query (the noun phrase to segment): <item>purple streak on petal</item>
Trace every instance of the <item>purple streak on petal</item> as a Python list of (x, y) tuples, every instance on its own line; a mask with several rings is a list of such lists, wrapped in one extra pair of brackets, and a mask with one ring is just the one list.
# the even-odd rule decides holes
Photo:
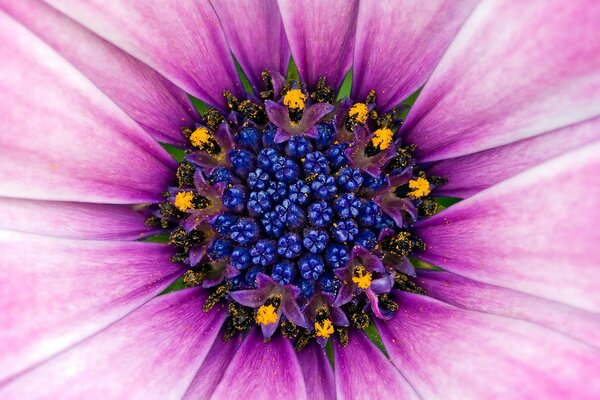
[(232, 52), (245, 72), (256, 94), (265, 87), (260, 76), (263, 71), (267, 70), (286, 76), (290, 55), (289, 48), (278, 9), (276, 0), (239, 0), (234, 2), (227, 0), (211, 0), (225, 33)]
[(319, 78), (324, 75), (328, 85), (337, 89), (340, 85), (351, 65), (358, 6), (358, 0), (316, 0), (309, 2), (290, 0), (278, 0), (279, 7), (294, 60), (298, 69), (300, 76), (311, 89), (315, 87)]
[(368, 338), (364, 333), (351, 330), (349, 336), (349, 342), (347, 346), (343, 346), (335, 339), (334, 344), (336, 392), (339, 399), (420, 399), (406, 380), (384, 355)]
[(237, 352), (212, 396), (213, 399), (237, 398), (260, 399), (308, 399), (306, 388), (300, 367), (290, 341), (280, 335), (276, 335), (267, 343), (263, 343), (263, 338), (258, 329), (253, 329), (248, 335)]
[(164, 0), (160, 7), (152, 6), (133, 0), (107, 2), (100, 0), (82, 2), (77, 0), (48, 0), (53, 6), (107, 40), (156, 70), (185, 91), (214, 106), (226, 110), (226, 102), (222, 95), (223, 90), (227, 89), (239, 97), (243, 92), (225, 37), (216, 14), (208, 0), (185, 2), (174, 0)]
[(399, 291), (396, 298), (400, 307), (396, 317), (390, 321), (375, 321), (383, 342), (392, 361), (423, 398), (479, 399), (484, 398), (597, 398), (600, 394), (600, 383), (596, 378), (600, 372), (600, 352), (591, 346), (531, 323), (459, 309), (428, 297)]
[(217, 307), (207, 313), (199, 311), (208, 295), (195, 288), (167, 294), (156, 298), (94, 336), (73, 347), (12, 381), (0, 390), (3, 399), (19, 398), (36, 399), (59, 398), (64, 399), (99, 398), (122, 399), (167, 398), (180, 398), (184, 394), (209, 351), (219, 331), (218, 327), (224, 322), (226, 314), (224, 309)]
[(515, 3), (482, 1), (460, 31), (428, 81), (401, 129), (407, 142), (417, 144), (416, 156), (422, 161), (432, 161), (466, 155), (538, 135), (600, 115), (600, 41), (596, 40), (598, 21), (600, 17), (600, 2), (582, 1), (571, 4), (566, 9), (563, 0)]
[(379, 197), (375, 200), (380, 206), (394, 221), (399, 226), (405, 226), (403, 212), (405, 212), (409, 214), (413, 222), (416, 222), (418, 213), (413, 201), (407, 198), (398, 198), (390, 191)]
[(446, 0), (429, 2), (413, 1), (404, 1), (400, 4), (395, 0), (380, 0), (372, 2), (362, 2), (359, 8), (354, 58), (352, 94), (353, 98), (364, 101), (372, 89), (376, 90), (377, 104), (380, 110), (387, 111), (421, 87), (427, 79), (462, 25), (479, 0), (460, 1)]
[(386, 320), (392, 318), (393, 314), (384, 315), (382, 311), (380, 310), (377, 296), (371, 288), (365, 290), (365, 293), (372, 311), (374, 315), (378, 318)]
[(434, 190), (437, 195), (465, 198), (475, 194), (484, 189), (549, 159), (578, 148), (600, 139), (600, 117), (588, 120), (527, 139), (522, 140), (498, 147), (460, 157), (443, 160), (433, 164), (428, 170), (430, 174), (442, 176), (448, 179), (448, 183)]
[(46, 42), (84, 74), (122, 109), (152, 135), (156, 140), (173, 144), (181, 144), (185, 140), (180, 131), (182, 126), (193, 126), (198, 119), (198, 115), (185, 92), (177, 88), (158, 73), (59, 12), (42, 2), (30, 0), (15, 2), (2, 0), (0, 6), (17, 20)]
[(382, 260), (384, 265), (393, 267), (396, 271), (415, 277), (416, 273), (415, 269), (413, 265), (410, 261), (408, 257), (402, 257), (395, 255), (391, 253), (386, 253)]
[(600, 315), (568, 306), (557, 302), (546, 300), (517, 291), (476, 281), (445, 271), (427, 271), (421, 270), (416, 281), (426, 292), (429, 296), (461, 308), (530, 321), (594, 345), (600, 348)]
[(22, 197), (34, 199), (111, 203), (161, 202), (161, 195), (172, 176), (176, 163), (154, 140), (78, 71), (38, 38), (3, 13), (0, 17), (0, 40), (3, 44), (0, 48), (0, 75), (8, 78), (0, 80), (0, 109), (4, 110), (0, 123), (0, 195), (8, 197)]
[(594, 278), (600, 261), (598, 249), (600, 214), (600, 141), (593, 145), (571, 152), (542, 164), (483, 191), (472, 197), (456, 204), (422, 222), (417, 223), (415, 233), (427, 243), (427, 250), (418, 254), (417, 257), (452, 272), (483, 282), (509, 288), (596, 312), (600, 310), (600, 282)]
[(349, 262), (349, 266), (362, 265), (369, 271), (372, 272), (385, 272), (385, 268), (380, 258), (372, 253), (368, 250), (362, 246), (354, 246), (351, 251)]
[(295, 324), (304, 328), (308, 328), (308, 324), (305, 317), (297, 303), (295, 299), (290, 296), (285, 296), (282, 302), (281, 309), (286, 318), (291, 321)]
[(302, 370), (307, 390), (308, 397), (317, 400), (322, 400), (335, 399), (335, 380), (332, 367), (328, 360), (327, 355), (324, 349), (315, 343), (310, 343), (297, 354), (299, 364)]
[(281, 143), (292, 137), (303, 134), (312, 137), (318, 136), (316, 129), (311, 129), (319, 120), (334, 110), (334, 106), (328, 103), (319, 103), (311, 105), (304, 111), (302, 119), (296, 124), (292, 125), (288, 112), (287, 107), (273, 101), (265, 101), (265, 109), (270, 121), (279, 128), (275, 136), (276, 143)]
[(347, 267), (339, 268), (334, 271), (335, 275), (340, 281), (341, 285), (336, 296), (335, 300), (333, 304), (334, 307), (339, 307), (346, 304), (352, 300), (355, 287), (351, 279), (352, 275), (352, 266), (348, 265)]
[(246, 306), (255, 308), (261, 306), (267, 299), (271, 293), (271, 288), (264, 288), (260, 290), (242, 290), (230, 292), (229, 295), (232, 299), (238, 303)]
[(93, 334), (127, 314), (161, 292), (184, 271), (180, 266), (169, 261), (172, 251), (168, 246), (154, 243), (57, 239), (8, 231), (0, 231), (0, 324), (3, 328), (0, 332), (0, 381), (44, 360), (54, 354)]
[(204, 280), (203, 279), (202, 286), (204, 288), (208, 288), (216, 286), (222, 283), (226, 279), (230, 279), (240, 274), (240, 271), (228, 263), (224, 262), (211, 262), (212, 270)]

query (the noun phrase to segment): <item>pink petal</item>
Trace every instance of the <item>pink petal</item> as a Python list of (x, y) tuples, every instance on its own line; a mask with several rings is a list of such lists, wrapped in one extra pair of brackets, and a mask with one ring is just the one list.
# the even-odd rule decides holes
[(225, 316), (224, 309), (217, 308), (206, 314), (200, 311), (207, 295), (196, 289), (189, 289), (158, 297), (96, 335), (10, 382), (0, 392), (3, 399), (46, 399), (50, 398), (71, 399), (149, 399), (180, 398), (185, 392), (216, 338)]
[(320, 77), (324, 76), (328, 85), (335, 88), (340, 86), (351, 65), (358, 6), (358, 0), (314, 0), (309, 2), (292, 0), (278, 0), (279, 7), (294, 60), (298, 69), (300, 76), (311, 88), (315, 87)]
[(418, 284), (426, 291), (428, 296), (432, 297), (461, 308), (530, 321), (594, 345), (600, 348), (600, 315), (536, 297), (513, 290), (476, 281), (449, 272), (420, 270), (417, 279)]
[(435, 189), (437, 195), (465, 198), (542, 162), (600, 139), (600, 117), (588, 120), (527, 139), (522, 140), (476, 153), (440, 161), (434, 164), (429, 170), (430, 174), (442, 176), (448, 179), (448, 183)]
[(290, 52), (276, 0), (239, 0), (235, 1), (225, 0), (210, 0), (216, 11), (230, 46), (231, 50), (245, 72), (256, 94), (264, 87), (261, 77), (263, 71), (268, 70), (286, 76), (290, 56)]
[(334, 344), (336, 387), (339, 399), (416, 399), (420, 398), (407, 381), (376, 346), (370, 341), (364, 333), (351, 330), (348, 345), (344, 347), (336, 340)]
[(0, 82), (0, 108), (3, 112), (0, 124), (0, 195), (8, 197), (25, 197), (35, 199), (120, 203), (154, 202), (162, 200), (161, 196), (173, 174), (174, 160), (132, 120), (78, 71), (49, 47), (5, 14), (0, 14), (0, 40), (3, 44), (0, 48), (0, 74), (3, 78)]
[(225, 372), (220, 383), (213, 394), (212, 399), (307, 399), (306, 389), (300, 368), (290, 341), (279, 335), (274, 337), (267, 343), (263, 343), (263, 337), (258, 329), (253, 329), (247, 336)]
[(173, 252), (168, 246), (161, 244), (130, 242), (81, 241), (51, 238), (0, 230), (0, 327), (0, 354), (0, 382), (93, 334), (127, 314), (161, 292), (183, 272), (181, 266), (168, 261)]
[(303, 374), (307, 389), (308, 397), (311, 399), (320, 400), (335, 399), (335, 381), (332, 367), (323, 348), (313, 341), (302, 349), (297, 355)]
[(540, 165), (479, 193), (418, 224), (415, 233), (427, 243), (427, 250), (417, 257), (450, 271), (479, 281), (509, 288), (592, 311), (600, 311), (600, 281), (592, 278), (598, 271), (600, 256), (598, 249), (600, 216), (600, 141), (592, 145), (569, 153)]
[(68, 202), (41, 201), (0, 197), (0, 229), (14, 230), (42, 235), (76, 239), (123, 240), (133, 240), (143, 238), (154, 232), (143, 224), (148, 216), (138, 206)]
[(451, 0), (433, 1), (415, 1), (380, 0), (361, 3), (359, 8), (354, 57), (352, 97), (363, 101), (368, 95), (370, 90), (375, 90), (377, 95), (377, 104), (381, 110), (387, 111), (421, 87), (429, 76), (463, 23), (479, 0), (455, 1)]
[(394, 320), (383, 322), (375, 321), (383, 342), (392, 361), (423, 398), (466, 399), (562, 399), (567, 398), (590, 399), (600, 397), (600, 381), (596, 378), (600, 372), (600, 352), (593, 347), (531, 323), (459, 309), (424, 296), (401, 292), (397, 296), (400, 309)]
[(212, 105), (226, 108), (226, 103), (222, 95), (224, 89), (228, 89), (235, 95), (240, 96), (243, 92), (223, 33), (217, 16), (208, 0), (185, 1), (165, 0), (158, 4), (150, 5), (134, 0), (93, 0), (89, 1), (69, 0), (47, 0), (51, 5), (154, 69), (187, 92)]
[(423, 161), (432, 161), (469, 154), (531, 137), (588, 119), (600, 114), (600, 42), (597, 38), (597, 29), (600, 18), (600, 3), (592, 1), (577, 1), (566, 3), (560, 0), (515, 2), (500, 2), (483, 0), (471, 15), (442, 59), (417, 100), (402, 129), (407, 142), (417, 144), (417, 155)]

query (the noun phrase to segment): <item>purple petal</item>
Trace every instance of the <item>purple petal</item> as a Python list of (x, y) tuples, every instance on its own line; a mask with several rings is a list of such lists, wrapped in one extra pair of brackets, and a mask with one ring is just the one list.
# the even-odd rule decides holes
[(429, 170), (430, 174), (442, 176), (448, 179), (448, 183), (434, 190), (437, 195), (465, 198), (542, 162), (600, 139), (600, 118), (596, 117), (592, 119), (547, 133), (498, 147), (460, 157), (440, 161), (434, 164)]
[(263, 71), (268, 70), (286, 76), (290, 56), (290, 52), (278, 9), (276, 0), (239, 0), (234, 2), (227, 0), (210, 0), (221, 22), (231, 50), (245, 72), (256, 94), (264, 87), (261, 77)]
[(292, 0), (278, 0), (279, 7), (292, 54), (300, 75), (310, 88), (314, 88), (319, 78), (324, 76), (328, 85), (335, 88), (340, 86), (351, 65), (358, 6), (358, 0), (315, 0), (308, 2)]
[(263, 342), (262, 336), (257, 329), (253, 329), (248, 335), (231, 362), (221, 381), (213, 394), (212, 398), (219, 399), (231, 398), (266, 399), (307, 399), (306, 388), (300, 367), (290, 341), (282, 336), (276, 336), (267, 343)]
[(428, 271), (420, 270), (417, 283), (426, 291), (427, 295), (461, 308), (530, 321), (594, 345), (600, 348), (600, 315), (536, 297), (512, 290), (472, 280), (458, 275), (443, 271)]
[(332, 367), (327, 357), (325, 350), (316, 343), (312, 342), (305, 346), (301, 351), (297, 353), (299, 364), (302, 370), (307, 390), (308, 397), (312, 399), (319, 400), (335, 399), (335, 381)]
[(356, 99), (365, 100), (371, 90), (375, 90), (377, 95), (377, 104), (381, 110), (387, 111), (421, 87), (429, 76), (462, 25), (479, 0), (456, 1), (450, 0), (420, 2), (416, 1), (379, 0), (368, 2), (362, 2), (359, 8), (354, 55), (352, 96)]
[(351, 330), (349, 336), (349, 344), (344, 347), (336, 339), (334, 343), (335, 371), (336, 387), (338, 398), (343, 399), (419, 399), (419, 397), (400, 373), (385, 357), (381, 351), (368, 339), (364, 333)]
[(7, 231), (0, 231), (0, 322), (3, 328), (0, 332), (0, 381), (20, 372), (102, 329), (135, 309), (162, 291), (183, 272), (180, 266), (169, 261), (172, 251), (168, 246), (160, 244), (133, 242), (80, 241), (50, 238)]
[(590, 399), (600, 397), (600, 383), (596, 378), (600, 372), (600, 352), (591, 346), (531, 323), (459, 309), (424, 296), (403, 292), (396, 297), (400, 308), (395, 318), (389, 321), (375, 321), (382, 339), (390, 358), (418, 393), (424, 398), (473, 399), (491, 398), (504, 399), (580, 398)]
[(492, 148), (554, 130), (600, 115), (600, 43), (597, 39), (597, 29), (600, 18), (600, 3), (589, 1), (570, 2), (567, 8), (562, 0), (520, 3), (484, 1), (475, 9), (440, 62), (415, 103), (402, 129), (407, 142), (417, 144), (416, 155), (423, 161), (432, 161), (465, 155)]
[(77, 0), (49, 0), (50, 4), (107, 40), (148, 65), (187, 92), (216, 107), (226, 109), (226, 102), (222, 95), (224, 88), (239, 97), (242, 93), (241, 85), (223, 32), (216, 14), (208, 0), (185, 2), (174, 0), (164, 0), (158, 8), (134, 0), (114, 1), (107, 2), (99, 0), (82, 2)]
[(600, 142), (554, 159), (513, 177), (449, 208), (417, 225), (416, 234), (427, 243), (427, 249), (416, 257), (455, 273), (483, 282), (509, 288), (592, 311), (600, 311), (600, 280), (593, 279), (600, 264), (600, 255), (598, 251), (600, 214)]
[(161, 194), (167, 186), (176, 165), (173, 159), (131, 119), (70, 64), (30, 32), (3, 13), (0, 17), (0, 40), (3, 44), (0, 48), (0, 75), (8, 78), (0, 80), (0, 109), (4, 110), (0, 123), (0, 195), (8, 197), (23, 197), (35, 199), (122, 203), (155, 202), (161, 200)]
[(275, 139), (276, 143), (281, 143), (287, 140), (293, 136), (304, 134), (304, 135), (313, 137), (318, 136), (318, 132), (312, 129), (319, 120), (334, 110), (334, 106), (328, 103), (320, 103), (314, 104), (306, 109), (301, 120), (296, 124), (292, 124), (286, 107), (273, 101), (265, 101), (265, 110), (270, 120), (279, 128), (276, 134)]
[(64, 399), (95, 399), (106, 398), (115, 399), (180, 398), (184, 394), (215, 340), (226, 314), (222, 308), (216, 308), (208, 313), (198, 312), (208, 295), (197, 289), (188, 289), (158, 297), (94, 336), (10, 382), (0, 390), (2, 397), (6, 399), (26, 398), (31, 399), (59, 398)]

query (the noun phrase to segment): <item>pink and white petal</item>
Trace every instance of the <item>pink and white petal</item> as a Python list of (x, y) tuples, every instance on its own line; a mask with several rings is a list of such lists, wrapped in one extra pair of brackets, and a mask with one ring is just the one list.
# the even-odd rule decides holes
[(303, 81), (311, 88), (315, 87), (320, 77), (324, 76), (328, 85), (338, 89), (351, 66), (358, 8), (358, 0), (316, 0), (308, 2), (292, 0), (279, 0), (278, 3), (293, 58)]
[(51, 238), (8, 231), (0, 231), (0, 327), (0, 354), (0, 382), (36, 364), (93, 334), (132, 311), (161, 292), (183, 272), (182, 267), (169, 261), (172, 251), (167, 245), (141, 242), (85, 241)]
[(223, 329), (213, 344), (202, 365), (198, 370), (192, 382), (188, 388), (183, 398), (188, 400), (209, 399), (221, 380), (232, 359), (238, 350), (244, 336), (240, 334), (226, 341), (220, 339), (223, 333)]
[(83, 2), (78, 0), (45, 0), (50, 4), (97, 34), (148, 65), (187, 92), (216, 107), (226, 109), (226, 102), (221, 93), (226, 89), (238, 96), (242, 94), (242, 88), (223, 32), (216, 14), (208, 0), (185, 1), (167, 0), (151, 5), (134, 0), (92, 0)]
[(276, 335), (268, 343), (264, 343), (260, 330), (255, 328), (247, 336), (234, 357), (212, 396), (213, 399), (239, 398), (258, 399), (307, 399), (306, 387), (302, 373), (290, 341), (280, 335)]
[(568, 335), (572, 337), (600, 348), (600, 314), (589, 312), (510, 289), (505, 288), (480, 282), (445, 271), (431, 271), (421, 270), (416, 280), (429, 296), (461, 308), (518, 319), (529, 321)]
[(394, 319), (384, 322), (376, 321), (381, 338), (392, 361), (423, 398), (464, 399), (504, 399), (567, 398), (590, 399), (600, 397), (600, 382), (596, 378), (600, 372), (600, 352), (594, 347), (531, 323), (456, 308), (425, 296), (403, 292), (396, 294), (400, 309)]
[(207, 295), (198, 289), (189, 289), (168, 294), (156, 298), (94, 336), (13, 380), (0, 389), (2, 399), (46, 399), (50, 398), (71, 399), (150, 399), (181, 398), (210, 349), (225, 318), (225, 310), (219, 306), (208, 313), (203, 313), (201, 309)]
[(0, 74), (3, 78), (0, 82), (0, 108), (2, 115), (0, 122), (0, 196), (52, 200), (123, 203), (156, 202), (162, 200), (161, 194), (172, 177), (176, 163), (156, 142), (77, 70), (38, 38), (5, 14), (0, 13), (0, 40), (3, 44), (0, 48)]
[(361, 332), (351, 331), (349, 335), (349, 342), (347, 346), (342, 346), (338, 340), (334, 341), (335, 373), (337, 394), (340, 399), (420, 399), (410, 384), (375, 345)]
[(383, 111), (387, 111), (421, 87), (425, 82), (462, 25), (479, 0), (455, 1), (451, 0), (427, 1), (410, 0), (399, 2), (395, 0), (379, 0), (360, 3), (354, 52), (352, 97), (356, 99), (365, 100), (371, 89), (376, 91), (378, 108)]
[(313, 340), (299, 352), (297, 354), (300, 366), (302, 370), (307, 390), (307, 395), (309, 399), (320, 400), (336, 399), (335, 380), (333, 370), (326, 353), (324, 349)]
[(134, 240), (144, 238), (156, 231), (143, 224), (149, 215), (140, 206), (48, 201), (41, 201), (0, 197), (0, 229), (11, 230), (41, 235), (75, 239), (118, 240)]
[(236, 1), (222, 0), (210, 0), (217, 13), (232, 52), (241, 66), (256, 94), (265, 87), (260, 76), (263, 71), (268, 70), (286, 76), (290, 57), (290, 52), (276, 0), (240, 0)]
[(1, 0), (0, 7), (46, 42), (84, 74), (134, 120), (146, 129), (156, 140), (173, 144), (183, 143), (180, 127), (193, 126), (198, 119), (198, 115), (186, 94), (150, 68), (126, 53), (44, 3), (37, 0), (25, 0), (17, 2), (6, 0)]
[(600, 42), (597, 38), (597, 28), (600, 17), (600, 3), (584, 0), (566, 2), (559, 0), (538, 0), (522, 2), (483, 0), (473, 12), (443, 57), (415, 103), (402, 129), (406, 141), (418, 145), (416, 155), (423, 161), (433, 161), (466, 155), (552, 131), (600, 115)]
[(452, 272), (483, 282), (513, 289), (594, 312), (600, 311), (600, 281), (592, 278), (597, 274), (600, 257), (597, 246), (600, 241), (600, 157), (600, 141), (541, 164), (477, 194), (416, 225), (415, 233), (426, 242), (427, 250), (418, 254), (417, 257)]
[(600, 140), (600, 116), (585, 121), (533, 137), (483, 151), (459, 157), (439, 161), (433, 164), (428, 170), (430, 174), (442, 176), (448, 179), (448, 183), (437, 188), (435, 192), (438, 195), (465, 198), (473, 195), (480, 191), (547, 160), (596, 141)]

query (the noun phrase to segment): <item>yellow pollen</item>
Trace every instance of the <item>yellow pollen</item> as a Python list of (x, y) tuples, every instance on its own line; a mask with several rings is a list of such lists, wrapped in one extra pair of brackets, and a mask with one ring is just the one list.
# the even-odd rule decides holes
[(291, 109), (295, 109), (302, 110), (305, 108), (305, 103), (306, 97), (304, 93), (299, 89), (292, 89), (287, 92), (284, 97), (283, 101), (284, 105)]
[(355, 103), (350, 109), (348, 113), (349, 117), (354, 117), (357, 122), (361, 124), (365, 124), (367, 120), (368, 116), (368, 108), (366, 104), (362, 103)]
[(421, 176), (416, 179), (411, 179), (408, 183), (409, 188), (413, 190), (407, 194), (413, 198), (420, 198), (426, 196), (430, 193), (430, 186), (428, 180)]
[(388, 148), (392, 141), (393, 133), (390, 129), (386, 128), (377, 129), (374, 133), (374, 136), (372, 140), (372, 144), (380, 150), (384, 150)]
[(273, 324), (271, 323), (276, 323), (277, 319), (277, 309), (272, 305), (261, 305), (258, 310), (255, 319), (257, 324), (266, 325)]
[(192, 145), (196, 147), (202, 147), (202, 145), (204, 145), (208, 143), (211, 138), (211, 135), (206, 127), (199, 127), (191, 134), (190, 139)]
[(363, 289), (367, 289), (370, 287), (372, 280), (372, 273), (367, 271), (364, 266), (360, 265), (354, 269), (352, 280), (359, 288)]
[(182, 191), (178, 193), (175, 197), (174, 204), (179, 210), (184, 212), (190, 209), (194, 209), (193, 199), (194, 201), (194, 193), (190, 191)]
[(326, 319), (321, 322), (315, 322), (314, 327), (315, 327), (316, 335), (320, 337), (327, 338), (329, 338), (334, 332), (334, 328), (332, 322), (328, 319)]

